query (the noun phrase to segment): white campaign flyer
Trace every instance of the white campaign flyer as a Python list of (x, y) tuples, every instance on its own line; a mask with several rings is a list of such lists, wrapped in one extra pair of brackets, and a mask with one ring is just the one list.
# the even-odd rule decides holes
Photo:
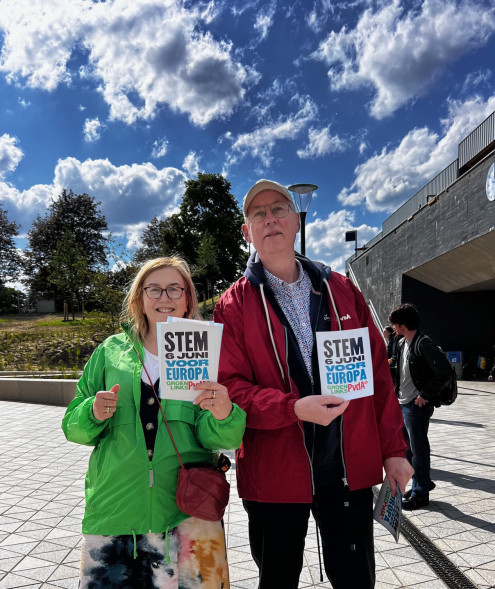
[(386, 528), (398, 543), (399, 537), (402, 515), (402, 495), (399, 485), (395, 498), (391, 494), (391, 489), (387, 479), (385, 479), (380, 489), (374, 509), (373, 516), (375, 520)]
[(325, 395), (335, 395), (347, 400), (374, 395), (372, 361), (368, 327), (355, 329), (339, 331), (317, 332), (316, 337), (321, 384), (321, 392)]
[(223, 325), (209, 322), (173, 318), (173, 321), (157, 323), (158, 350), (160, 371), (160, 398), (187, 401), (192, 401), (200, 393), (196, 390), (191, 390), (196, 384), (209, 380), (217, 381), (218, 375), (218, 369)]

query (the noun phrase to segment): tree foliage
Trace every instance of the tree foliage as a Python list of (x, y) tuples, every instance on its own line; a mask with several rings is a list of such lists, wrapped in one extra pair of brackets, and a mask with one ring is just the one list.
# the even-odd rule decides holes
[(99, 208), (100, 203), (86, 193), (78, 195), (64, 189), (59, 197), (52, 202), (47, 213), (44, 217), (37, 215), (28, 234), (29, 245), (25, 252), (25, 266), (26, 281), (32, 292), (42, 296), (46, 293), (55, 292), (57, 301), (67, 292), (67, 287), (62, 287), (62, 278), (67, 267), (69, 253), (61, 251), (65, 239), (77, 246), (78, 266), (77, 272), (82, 274), (86, 272), (90, 274), (106, 264), (106, 250), (109, 239), (102, 234), (107, 228), (107, 223)]
[(143, 235), (143, 247), (136, 253), (135, 262), (141, 262), (148, 258), (177, 253), (186, 259), (193, 269), (195, 282), (201, 295), (226, 287), (239, 277), (245, 266), (247, 255), (243, 247), (243, 239), (241, 229), (243, 217), (234, 195), (230, 192), (231, 184), (221, 174), (207, 174), (199, 173), (197, 178), (186, 181), (184, 194), (179, 213), (170, 217), (164, 221), (153, 219)]
[(137, 250), (133, 260), (135, 264), (141, 264), (145, 261), (154, 258), (176, 254), (181, 254), (178, 239), (178, 231), (180, 223), (178, 215), (174, 215), (164, 220), (160, 220), (156, 217), (153, 218), (148, 226), (144, 231), (142, 235), (142, 246)]
[(74, 319), (75, 301), (79, 301), (83, 303), (86, 298), (84, 294), (88, 292), (91, 280), (91, 273), (88, 266), (86, 253), (83, 248), (78, 242), (74, 234), (68, 229), (57, 243), (56, 249), (50, 263), (48, 279), (59, 288), (59, 293), (63, 296), (66, 301), (71, 303), (73, 319)]
[[(244, 242), (241, 230), (243, 219), (241, 211), (234, 196), (230, 191), (231, 185), (221, 174), (199, 174), (197, 179), (186, 180), (186, 190), (180, 207), (181, 231), (181, 246), (185, 257), (191, 263), (198, 278), (198, 289), (205, 294), (208, 290), (208, 281), (215, 290), (226, 287), (239, 277), (245, 266), (247, 255), (243, 247)], [(210, 252), (209, 257), (205, 256), (205, 252)]]
[(0, 284), (0, 314), (11, 314), (18, 313), (20, 309), (24, 307), (25, 301), (25, 295), (20, 291), (12, 287), (5, 287)]
[(9, 221), (6, 210), (0, 207), (0, 286), (4, 285), (4, 283), (17, 277), (21, 266), (21, 259), (14, 243), (14, 237), (18, 235), (19, 231), (19, 225), (13, 221)]
[(92, 283), (93, 289), (91, 301), (94, 308), (110, 313), (113, 325), (117, 324), (115, 319), (119, 316), (125, 296), (138, 269), (135, 265), (124, 265), (118, 269), (101, 271), (94, 274)]

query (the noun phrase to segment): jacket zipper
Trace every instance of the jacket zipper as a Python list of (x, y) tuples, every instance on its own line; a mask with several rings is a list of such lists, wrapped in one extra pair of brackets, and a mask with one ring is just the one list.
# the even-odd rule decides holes
[[(308, 452), (305, 442), (305, 436), (304, 427), (299, 420), (297, 423), (300, 430), (301, 430), (303, 441), (303, 445), (307, 456), (310, 469), (311, 484), (312, 490), (312, 495), (316, 494), (315, 493), (314, 477), (313, 468), (313, 464), (312, 459)], [(284, 325), (285, 349), (285, 356), (288, 379), (291, 394), (292, 392), (292, 388), (291, 384), (290, 371), (288, 359), (288, 346), (287, 329)], [(312, 388), (312, 395), (313, 393), (313, 382), (312, 375), (310, 375), (311, 384)], [(314, 449), (314, 443), (313, 446)]]
[[(343, 476), (342, 480), (345, 487), (348, 487), (347, 472), (345, 461), (344, 451), (343, 444), (343, 417), (342, 415), (339, 417), (340, 421), (340, 439), (339, 441), (341, 458), (342, 462), (343, 470)], [(318, 311), (318, 316), (321, 310), (321, 298), (320, 300), (320, 307)], [(339, 324), (337, 316), (336, 318), (337, 325)], [(315, 333), (314, 335), (314, 340), (317, 338)], [(329, 314), (331, 311), (330, 305), (329, 307)], [(312, 374), (311, 379), (312, 381)], [(314, 347), (314, 341), (313, 342)], [(323, 288), (322, 291), (323, 293)]]
[[(152, 492), (152, 488), (154, 487), (154, 473), (152, 463), (150, 460), (149, 465), (149, 492), (151, 496)], [(150, 497), (149, 506), (150, 511), (149, 528), (149, 533), (153, 532), (152, 531), (153, 509), (153, 501), (152, 497)]]
[(344, 454), (343, 441), (343, 418), (344, 417), (340, 416), (340, 446), (342, 462), (344, 473), (343, 479), (343, 483), (345, 487), (348, 487), (347, 473)]
[[(312, 488), (313, 496), (315, 495), (315, 487), (313, 473), (314, 454), (316, 439), (316, 425), (314, 422), (312, 426), (313, 430), (313, 441), (311, 457), (310, 461), (311, 467)], [(314, 395), (314, 381), (311, 373), (310, 375), (311, 389), (311, 395)]]

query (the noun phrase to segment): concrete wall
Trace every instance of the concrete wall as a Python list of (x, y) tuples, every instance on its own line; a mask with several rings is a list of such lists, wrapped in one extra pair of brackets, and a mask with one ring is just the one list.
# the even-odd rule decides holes
[(0, 380), (0, 400), (63, 406), (68, 406), (75, 395), (77, 380), (65, 379), (2, 378)]

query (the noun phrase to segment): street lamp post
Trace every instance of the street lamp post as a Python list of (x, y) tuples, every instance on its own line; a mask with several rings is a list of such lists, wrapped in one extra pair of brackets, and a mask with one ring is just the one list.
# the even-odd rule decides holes
[(301, 220), (301, 254), (305, 256), (305, 227), (306, 215), (309, 208), (314, 191), (318, 189), (318, 186), (313, 184), (293, 184), (287, 188), (293, 195), (294, 201)]

